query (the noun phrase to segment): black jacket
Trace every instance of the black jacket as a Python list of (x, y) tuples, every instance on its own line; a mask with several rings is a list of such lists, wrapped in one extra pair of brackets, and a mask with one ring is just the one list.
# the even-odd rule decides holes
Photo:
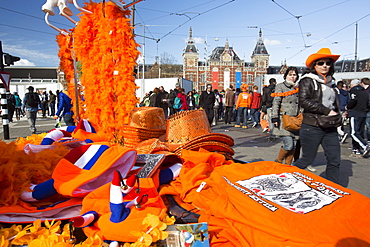
[(350, 100), (347, 105), (348, 112), (348, 116), (351, 117), (366, 117), (368, 107), (369, 97), (368, 93), (365, 90), (361, 85), (353, 86), (350, 90)]
[(267, 110), (267, 108), (271, 108), (272, 106), (273, 101), (273, 97), (270, 96), (272, 92), (273, 93), (275, 89), (276, 84), (271, 84), (268, 86), (263, 88), (263, 92), (261, 106), (265, 106)]
[(213, 108), (215, 101), (215, 95), (212, 91), (209, 93), (206, 92), (208, 91), (203, 91), (200, 96), (200, 103), (199, 101), (200, 107), (205, 108)]
[[(314, 126), (318, 126), (317, 115), (327, 115), (330, 113), (331, 109), (327, 107), (322, 104), (322, 96), (323, 96), (321, 83), (309, 77), (305, 77), (300, 80), (299, 85), (299, 104), (302, 109), (303, 107), (303, 123)], [(334, 111), (339, 112), (339, 102), (337, 92), (335, 89), (334, 91), (336, 95), (334, 104), (335, 108)]]

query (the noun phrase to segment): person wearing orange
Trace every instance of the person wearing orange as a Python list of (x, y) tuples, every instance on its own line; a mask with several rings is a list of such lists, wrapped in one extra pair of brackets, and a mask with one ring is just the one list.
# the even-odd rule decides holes
[(248, 108), (250, 108), (251, 104), (251, 96), (247, 91), (247, 85), (243, 83), (241, 87), (242, 92), (239, 94), (238, 99), (236, 103), (237, 117), (236, 125), (233, 127), (241, 127), (241, 117), (243, 113), (243, 123), (242, 128), (249, 128), (247, 127), (248, 113)]

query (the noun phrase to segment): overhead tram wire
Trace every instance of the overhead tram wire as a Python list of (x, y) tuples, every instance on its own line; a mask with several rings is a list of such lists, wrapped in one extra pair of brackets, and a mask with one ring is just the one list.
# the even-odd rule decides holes
[(297, 19), (301, 35), (301, 36), (303, 40), (304, 47), (307, 47), (303, 33), (300, 21), (300, 18), (303, 16), (299, 15), (299, 16), (293, 14), (285, 8), (279, 4), (274, 0), (271, 1), (273, 2), (281, 8), (292, 16), (296, 19)]
[(212, 8), (201, 13), (200, 13), (197, 15), (193, 17), (188, 17), (189, 19), (183, 23), (181, 24), (177, 27), (160, 38), (160, 40), (166, 37), (176, 30), (178, 29), (187, 23), (195, 18), (200, 16), (204, 14), (214, 10), (218, 8), (222, 7), (230, 3), (236, 1), (234, 0), (229, 0), (229, 1), (225, 3)]
[(0, 23), (0, 25), (9, 27), (14, 28), (25, 30), (30, 31), (42, 33), (46, 34), (50, 34), (54, 36), (55, 36), (55, 33), (44, 32), (42, 31), (30, 29), (21, 27), (18, 27), (10, 25)]
[[(44, 23), (45, 19), (40, 17), (31, 15), (24, 13), (16, 11), (2, 7), (0, 7), (0, 9), (1, 9), (12, 12), (22, 15), (30, 17), (41, 20), (42, 20)], [(64, 23), (54, 22), (56, 21), (50, 21), (50, 22), (61, 25), (70, 27), (70, 26)]]
[[(149, 22), (155, 20), (161, 19), (167, 17), (168, 17), (168, 15), (172, 15), (176, 13), (172, 12), (171, 12), (159, 10), (150, 9), (148, 8), (139, 7), (136, 9), (139, 9), (151, 11), (163, 13), (164, 13), (168, 14), (163, 16), (162, 16), (147, 20), (146, 22)], [(194, 9), (192, 8), (198, 7), (202, 5), (207, 4), (211, 2), (215, 1), (217, 0), (214, 0), (201, 4), (193, 6), (184, 10), (176, 11), (178, 12), (182, 12), (189, 9)], [(140, 24), (142, 23), (137, 23)]]
[[(324, 40), (345, 29), (351, 26), (357, 22), (358, 22), (363, 19), (369, 16), (370, 16), (370, 13), (354, 21), (340, 29), (329, 35), (317, 41), (310, 46), (311, 47), (320, 42), (323, 40)], [(301, 50), (289, 58), (288, 59), (288, 60), (295, 57), (296, 56), (302, 52), (306, 49), (310, 47), (303, 47), (305, 48)]]

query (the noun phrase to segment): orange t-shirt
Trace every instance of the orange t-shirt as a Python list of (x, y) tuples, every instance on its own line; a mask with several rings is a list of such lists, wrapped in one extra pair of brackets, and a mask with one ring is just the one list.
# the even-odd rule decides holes
[(245, 107), (250, 108), (251, 104), (251, 95), (249, 93), (245, 92), (241, 92), (238, 97), (237, 103), (236, 104), (236, 108), (243, 107)]
[[(185, 161), (179, 177), (169, 185), (162, 187), (160, 194), (178, 194), (184, 202), (191, 204), (200, 210), (200, 222), (208, 222), (212, 246), (337, 246), (369, 246), (370, 242), (370, 199), (354, 191), (341, 186), (309, 172), (295, 167), (269, 161), (242, 164), (226, 161), (222, 155), (212, 153), (183, 150), (182, 157)], [(199, 186), (202, 182), (206, 183), (202, 190)]]

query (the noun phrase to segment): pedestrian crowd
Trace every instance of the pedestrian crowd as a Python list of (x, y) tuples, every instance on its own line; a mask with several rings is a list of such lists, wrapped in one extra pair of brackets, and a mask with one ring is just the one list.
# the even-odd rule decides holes
[(8, 112), (8, 119), (11, 124), (15, 113), (15, 118), (19, 121), (21, 117), (26, 116), (28, 121), (30, 125), (30, 130), (33, 134), (37, 132), (36, 125), (37, 113), (41, 113), (42, 118), (53, 117), (59, 120), (63, 117), (64, 121), (67, 126), (71, 126), (74, 125), (72, 108), (71, 99), (66, 91), (62, 91), (58, 90), (54, 93), (50, 90), (49, 92), (41, 90), (35, 90), (33, 86), (29, 86), (27, 89), (28, 91), (22, 99), (17, 92), (12, 93), (8, 92), (6, 93)]
[[(216, 125), (222, 121), (227, 125), (232, 125), (236, 128), (242, 128), (246, 129), (260, 127), (262, 132), (269, 133), (268, 141), (275, 141), (278, 136), (282, 141), (282, 145), (275, 161), (281, 163), (292, 165), (315, 172), (316, 170), (312, 165), (316, 157), (319, 145), (323, 148), (327, 161), (326, 178), (334, 182), (338, 181), (340, 161), (340, 145), (350, 136), (352, 140), (352, 157), (366, 157), (370, 152), (370, 79), (366, 78), (336, 82), (334, 78), (334, 64), (340, 55), (335, 55), (327, 48), (322, 48), (316, 53), (310, 55), (306, 61), (306, 69), (300, 77), (296, 67), (287, 68), (283, 77), (284, 81), (279, 83), (273, 77), (269, 81), (269, 85), (262, 88), (262, 95), (258, 90), (258, 86), (243, 84), (236, 90), (232, 84), (225, 90), (212, 89), (212, 84), (207, 84), (205, 90), (198, 94), (195, 90), (187, 92), (178, 85), (168, 93), (162, 86), (147, 93), (140, 104), (140, 106), (162, 107), (167, 117), (179, 111), (199, 109), (204, 109), (210, 125)], [(349, 133), (345, 132), (344, 126), (349, 124)]]

